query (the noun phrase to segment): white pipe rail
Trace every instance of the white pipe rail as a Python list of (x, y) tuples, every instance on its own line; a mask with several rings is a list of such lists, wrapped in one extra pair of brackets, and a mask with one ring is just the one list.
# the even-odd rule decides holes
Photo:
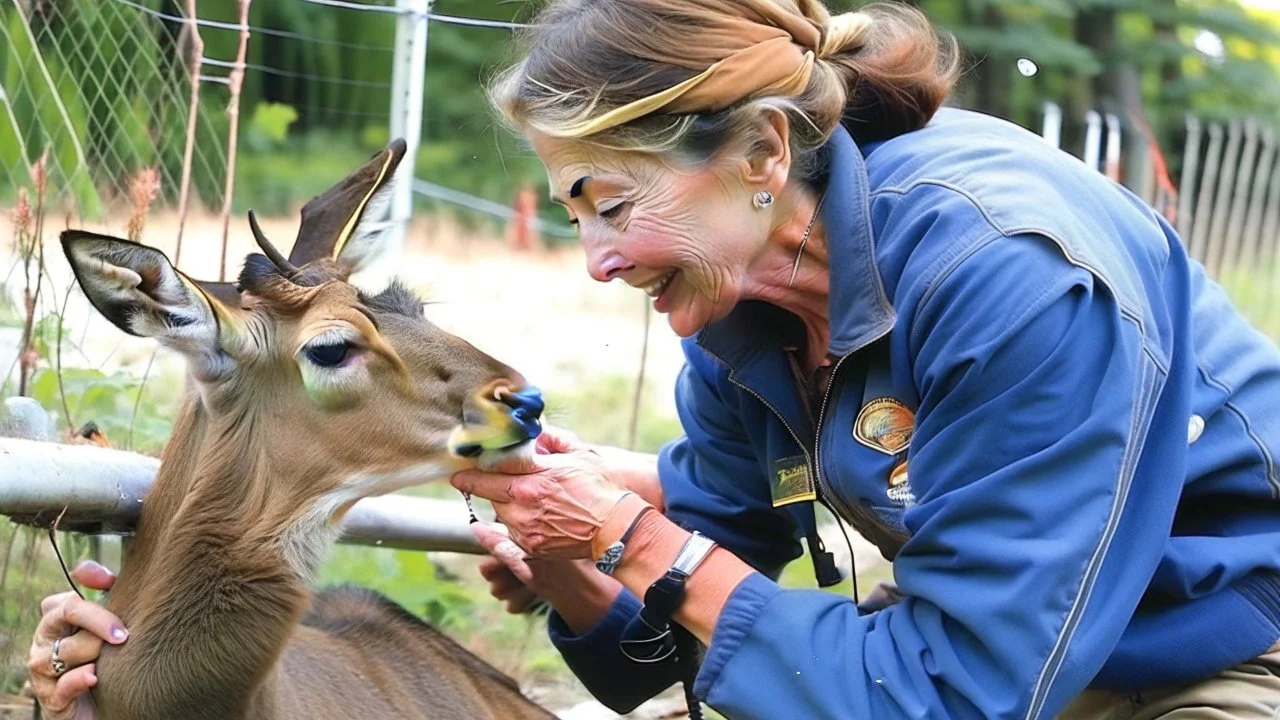
[[(56, 520), (60, 530), (90, 533), (127, 533), (133, 527), (160, 463), (156, 458), (92, 445), (75, 445), (0, 437), (0, 514), (20, 523), (50, 528)], [(343, 519), (341, 543), (423, 551), (441, 551), (477, 554), (485, 552), (470, 532), (465, 503), (400, 495), (388, 495), (364, 499), (356, 504)]]

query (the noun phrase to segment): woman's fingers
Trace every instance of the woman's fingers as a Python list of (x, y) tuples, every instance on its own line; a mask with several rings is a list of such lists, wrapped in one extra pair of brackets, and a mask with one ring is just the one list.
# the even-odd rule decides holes
[(491, 594), (498, 599), (505, 599), (506, 594), (525, 586), (502, 561), (492, 556), (485, 556), (480, 564), (479, 569), (481, 575), (489, 584)]
[(536, 450), (543, 454), (557, 454), (566, 453), (581, 449), (586, 449), (586, 446), (576, 434), (562, 428), (551, 426), (544, 423), (542, 432), (536, 442)]
[(46, 692), (36, 692), (46, 717), (75, 717), (73, 712), (76, 701), (97, 684), (96, 664), (88, 664), (70, 670), (56, 680)]
[[(74, 668), (96, 660), (100, 654), (103, 640), (83, 630), (62, 638), (58, 648), (58, 659), (64, 663), (66, 668)], [(52, 662), (52, 651), (53, 641), (46, 644), (42, 643), (32, 648), (28, 661), (28, 667), (32, 674), (53, 676)]]
[(492, 556), (486, 555), (481, 558), (478, 564), (478, 569), (482, 577), (486, 580), (491, 582), (504, 575), (514, 577), (504, 563), (498, 559)]
[(489, 591), (491, 596), (500, 601), (505, 602), (507, 611), (513, 614), (523, 614), (539, 599), (538, 593), (521, 581), (503, 561), (493, 556), (485, 556), (479, 564), (479, 571), (483, 578), (489, 582)]
[(43, 617), (37, 630), (37, 642), (43, 640), (45, 644), (51, 643), (54, 639), (71, 635), (79, 628), (83, 628), (96, 636), (113, 644), (118, 644), (127, 640), (127, 632), (119, 618), (99, 604), (84, 600), (74, 595), (54, 607)]
[(106, 591), (112, 587), (116, 578), (115, 574), (105, 567), (91, 560), (86, 560), (71, 571), (71, 576), (79, 583), (92, 589)]
[(558, 488), (568, 474), (584, 462), (575, 456), (550, 454), (543, 455), (534, 454), (512, 459), (509, 464), (500, 464), (491, 468), (460, 471), (452, 476), (451, 483), (456, 489), (493, 502), (506, 503), (512, 502), (539, 503)]
[(45, 597), (41, 602), (41, 616), (47, 616), (53, 608), (62, 604), (71, 598), (78, 596), (72, 590), (67, 592), (59, 593)]
[(522, 586), (522, 588), (510, 597), (505, 598), (507, 611), (511, 614), (523, 614), (538, 600), (538, 596), (527, 588)]
[[(97, 682), (95, 662), (100, 653), (104, 641), (119, 644), (127, 639), (128, 633), (118, 618), (101, 605), (83, 599), (73, 592), (47, 596), (41, 603), (42, 616), (33, 638), (28, 660), (29, 674), (33, 689), (46, 717), (52, 720), (71, 720), (78, 715), (77, 708), (86, 708), (77, 701)], [(109, 589), (114, 582), (114, 575), (97, 563), (82, 563), (73, 573), (73, 578), (92, 589)], [(66, 667), (65, 672), (57, 675), (53, 665), (54, 645), (58, 646), (57, 659)]]
[(489, 553), (501, 561), (511, 571), (513, 575), (523, 583), (528, 584), (532, 582), (532, 574), (525, 560), (525, 553), (511, 539), (489, 527), (486, 523), (477, 522), (470, 525), (474, 536)]

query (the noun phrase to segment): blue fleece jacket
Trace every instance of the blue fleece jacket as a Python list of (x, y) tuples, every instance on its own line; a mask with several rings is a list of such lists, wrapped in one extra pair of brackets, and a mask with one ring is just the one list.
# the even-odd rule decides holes
[[(718, 541), (758, 570), (733, 592), (715, 629), (695, 685), (696, 695), (730, 718), (1051, 718), (1086, 687), (1132, 690), (1191, 681), (1255, 656), (1280, 639), (1280, 484), (1273, 459), (1280, 444), (1280, 352), (1244, 321), (1163, 220), (1131, 193), (1020, 127), (977, 113), (944, 109), (926, 129), (862, 148), (840, 127), (826, 146), (830, 169), (823, 218), (830, 247), (832, 353), (839, 357), (827, 396), (811, 404), (799, 390), (787, 349), (802, 340), (796, 318), (772, 306), (748, 301), (683, 344), (687, 360), (675, 391), (684, 435), (661, 450), (660, 473), (669, 517)], [(906, 599), (876, 612), (861, 612), (850, 599), (822, 590), (782, 589), (775, 581), (814, 523), (812, 500), (823, 503), (881, 548)], [(630, 664), (617, 650), (618, 631), (640, 608), (636, 595), (627, 590), (597, 627), (577, 638), (553, 615), (550, 636), (587, 687), (610, 707), (624, 712), (677, 680), (674, 667)]]

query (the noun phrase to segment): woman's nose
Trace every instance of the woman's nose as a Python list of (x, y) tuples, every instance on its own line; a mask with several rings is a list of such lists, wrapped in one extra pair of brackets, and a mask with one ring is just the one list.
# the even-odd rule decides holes
[(587, 247), (587, 259), (588, 271), (591, 277), (600, 282), (607, 282), (615, 278), (618, 274), (634, 267), (631, 263), (611, 248), (598, 246), (594, 248)]

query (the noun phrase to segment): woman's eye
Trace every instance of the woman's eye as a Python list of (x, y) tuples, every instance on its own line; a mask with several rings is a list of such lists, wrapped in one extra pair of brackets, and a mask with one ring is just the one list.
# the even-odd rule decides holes
[(344, 342), (339, 342), (310, 345), (303, 351), (308, 360), (319, 367), (335, 367), (341, 364), (347, 357), (350, 349), (350, 343)]
[(616, 218), (622, 211), (626, 203), (624, 202), (620, 202), (612, 206), (601, 210), (597, 213), (602, 217), (609, 219)]

